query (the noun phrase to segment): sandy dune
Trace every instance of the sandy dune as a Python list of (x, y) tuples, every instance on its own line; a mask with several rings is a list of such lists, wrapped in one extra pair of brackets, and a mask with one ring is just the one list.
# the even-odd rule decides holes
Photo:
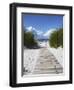
[[(61, 63), (60, 63), (58, 59), (60, 59), (55, 57), (57, 56), (54, 56), (58, 54), (56, 54), (56, 50), (53, 50), (51, 47), (49, 50), (48, 43), (46, 45), (44, 42), (44, 45), (40, 44), (43, 46), (45, 46), (38, 49), (24, 49), (24, 67), (26, 71), (24, 71), (24, 75), (39, 74), (55, 74), (62, 73), (63, 72), (63, 68)], [(61, 56), (61, 61), (63, 59)], [(60, 58), (61, 55), (63, 54), (59, 55)], [(51, 51), (52, 50), (54, 51)]]

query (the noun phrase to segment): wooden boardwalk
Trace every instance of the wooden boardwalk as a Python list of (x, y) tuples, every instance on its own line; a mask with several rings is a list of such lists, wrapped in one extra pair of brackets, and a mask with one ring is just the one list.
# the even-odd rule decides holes
[(34, 69), (32, 73), (33, 74), (58, 74), (63, 72), (63, 69), (59, 62), (58, 62), (52, 53), (50, 52), (49, 51), (47, 48), (41, 48), (38, 60), (37, 61)]

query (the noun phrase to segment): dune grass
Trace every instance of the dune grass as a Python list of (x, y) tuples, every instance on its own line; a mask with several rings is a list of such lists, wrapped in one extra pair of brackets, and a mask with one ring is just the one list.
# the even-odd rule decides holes
[(58, 30), (52, 32), (51, 36), (49, 38), (49, 42), (50, 46), (54, 48), (58, 48), (60, 45), (63, 49), (63, 29), (62, 28)]

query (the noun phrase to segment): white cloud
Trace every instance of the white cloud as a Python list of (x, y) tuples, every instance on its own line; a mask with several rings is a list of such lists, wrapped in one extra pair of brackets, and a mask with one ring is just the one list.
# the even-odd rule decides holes
[(42, 35), (44, 33), (42, 31), (38, 30), (35, 28), (31, 26), (30, 26), (26, 28), (28, 32), (29, 31), (34, 31), (38, 34), (36, 35)]
[(27, 29), (27, 31), (37, 30), (33, 27), (31, 26), (30, 26), (25, 28)]
[(56, 31), (56, 29), (50, 29), (46, 32), (45, 32), (43, 36), (47, 37), (50, 36), (53, 31)]
[(42, 35), (44, 33), (42, 31), (36, 30), (36, 31), (38, 35)]
[(31, 26), (30, 26), (26, 28), (28, 31), (32, 31), (33, 27)]
[(57, 30), (55, 29), (50, 29), (44, 33), (43, 31), (39, 30), (38, 30), (32, 26), (28, 26), (30, 27), (26, 27), (27, 31), (32, 31), (36, 32), (38, 36), (44, 37), (48, 38), (54, 30), (55, 31)]

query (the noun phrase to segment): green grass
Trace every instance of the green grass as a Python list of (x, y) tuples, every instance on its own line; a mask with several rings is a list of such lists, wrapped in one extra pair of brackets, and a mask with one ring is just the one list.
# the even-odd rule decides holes
[(49, 42), (50, 46), (54, 48), (58, 48), (60, 45), (63, 49), (63, 29), (58, 29), (60, 30), (53, 31), (53, 32), (49, 38)]

